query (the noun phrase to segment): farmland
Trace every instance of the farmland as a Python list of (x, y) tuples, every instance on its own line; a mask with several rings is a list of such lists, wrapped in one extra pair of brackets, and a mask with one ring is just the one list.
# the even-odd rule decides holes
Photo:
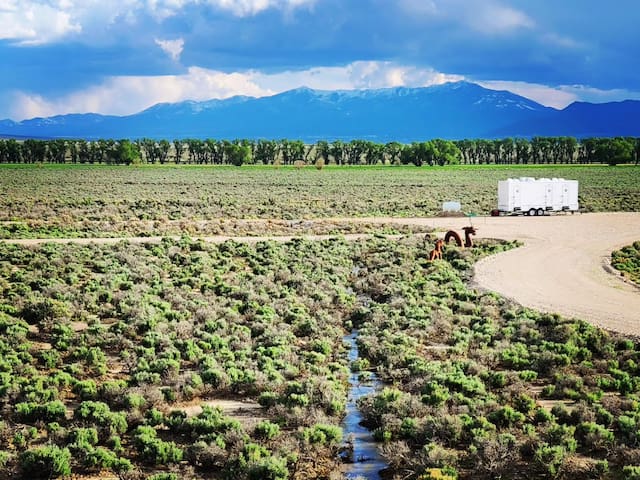
[[(443, 261), (429, 262), (422, 235), (390, 240), (379, 235), (352, 241), (343, 239), (206, 243), (192, 235), (224, 233), (244, 235), (353, 232), (398, 233), (402, 227), (352, 223), (331, 217), (435, 214), (444, 200), (460, 199), (466, 212), (482, 213), (494, 207), (496, 180), (512, 176), (560, 176), (581, 181), (581, 206), (587, 210), (638, 210), (638, 170), (632, 167), (444, 168), (260, 168), (7, 166), (0, 169), (4, 237), (80, 237), (173, 234), (181, 237), (153, 243), (11, 245), (0, 243), (0, 477), (47, 478), (69, 474), (155, 480), (216, 478), (273, 479), (340, 478), (340, 453), (349, 437), (340, 427), (347, 403), (349, 370), (357, 371), (365, 381), (374, 371), (384, 387), (358, 404), (389, 464), (388, 478), (423, 478), (444, 473), (464, 478), (633, 478), (640, 473), (640, 347), (637, 342), (582, 322), (528, 309), (469, 285), (473, 265), (482, 257), (519, 246), (514, 242), (481, 239), (473, 249), (446, 248)], [(350, 365), (346, 337), (356, 331), (360, 357)]]
[[(640, 211), (640, 173), (636, 167), (567, 166), (512, 167), (508, 166), (440, 167), (326, 167), (320, 171), (313, 168), (235, 167), (187, 167), (25, 166), (1, 165), (0, 170), (0, 238), (56, 237), (107, 237), (191, 234), (196, 235), (255, 235), (267, 231), (273, 233), (346, 233), (354, 231), (351, 226), (331, 224), (331, 217), (404, 216), (427, 216), (439, 213), (443, 201), (460, 200), (466, 213), (485, 214), (495, 206), (497, 180), (521, 176), (573, 178), (580, 181), (580, 206), (585, 211)], [(323, 219), (323, 225), (305, 225), (298, 220)], [(266, 223), (255, 219), (272, 220)]]

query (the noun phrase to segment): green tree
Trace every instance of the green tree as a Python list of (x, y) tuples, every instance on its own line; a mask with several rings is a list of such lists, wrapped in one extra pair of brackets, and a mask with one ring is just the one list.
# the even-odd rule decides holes
[(436, 139), (431, 142), (432, 148), (433, 161), (441, 166), (447, 165), (460, 164), (462, 157), (462, 155), (459, 149), (454, 142), (446, 140)]
[(305, 152), (305, 146), (303, 142), (299, 140), (291, 140), (283, 139), (279, 141), (280, 147), (280, 151), (282, 155), (283, 163), (286, 165), (291, 165), (295, 162), (300, 160), (304, 160)]
[(58, 139), (47, 142), (47, 160), (52, 163), (58, 163), (60, 164), (65, 163), (65, 160), (67, 148), (67, 141), (63, 139)]
[(361, 158), (363, 154), (367, 151), (367, 147), (366, 143), (362, 140), (351, 140), (345, 147), (347, 158), (347, 163), (350, 165), (356, 165), (360, 164)]
[(245, 144), (239, 143), (229, 143), (225, 145), (225, 155), (228, 161), (232, 164), (236, 166), (242, 166), (240, 165), (251, 163), (251, 150), (250, 146)]
[(522, 138), (518, 138), (515, 142), (516, 158), (516, 163), (521, 164), (526, 164), (530, 163), (531, 158), (530, 154), (531, 150), (530, 148), (530, 144), (528, 140)]
[(316, 154), (316, 158), (322, 158), (325, 163), (329, 163), (330, 151), (330, 147), (328, 142), (324, 140), (321, 140), (316, 143), (315, 148)]
[(391, 164), (399, 163), (401, 160), (401, 154), (403, 149), (403, 145), (398, 142), (393, 141), (385, 144), (384, 148), (384, 152), (388, 157)]
[(157, 144), (157, 153), (160, 164), (166, 163), (171, 145), (169, 141), (165, 139), (161, 139)]
[(278, 153), (278, 143), (273, 140), (268, 140), (262, 139), (257, 141), (254, 152), (254, 159), (256, 163), (260, 163), (266, 165), (275, 163), (276, 157)]
[(595, 156), (598, 161), (612, 166), (621, 163), (631, 162), (633, 157), (634, 145), (626, 139), (619, 137), (609, 139), (600, 139), (595, 151)]
[(115, 151), (115, 162), (123, 164), (128, 165), (139, 162), (140, 158), (140, 153), (136, 145), (129, 140), (123, 139), (118, 142)]
[(183, 140), (179, 139), (175, 139), (173, 142), (174, 150), (174, 160), (176, 164), (180, 163), (185, 150), (185, 143)]
[(331, 143), (330, 150), (331, 155), (334, 159), (335, 163), (338, 165), (342, 165), (344, 160), (345, 154), (345, 143), (340, 140), (336, 140)]
[(22, 159), (27, 163), (45, 162), (47, 147), (47, 142), (41, 140), (27, 139), (22, 145)]

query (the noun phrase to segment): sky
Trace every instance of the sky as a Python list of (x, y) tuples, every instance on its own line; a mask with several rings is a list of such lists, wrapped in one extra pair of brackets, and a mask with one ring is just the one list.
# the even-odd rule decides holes
[(604, 102), (640, 98), (640, 0), (163, 0), (0, 0), (0, 118), (22, 119), (70, 113), (132, 114), (161, 102), (226, 98), (236, 95), (264, 96), (303, 86), (321, 90), (427, 86), (461, 80), (475, 82), (492, 89), (509, 90), (558, 109), (576, 101)]

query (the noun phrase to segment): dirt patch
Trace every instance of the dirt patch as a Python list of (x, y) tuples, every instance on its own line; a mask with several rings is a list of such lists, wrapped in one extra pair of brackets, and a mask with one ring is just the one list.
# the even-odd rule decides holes
[(52, 346), (51, 343), (45, 342), (32, 341), (31, 344), (31, 350), (36, 351), (52, 350)]
[(117, 480), (122, 477), (117, 476), (111, 472), (105, 471), (100, 473), (85, 475), (73, 474), (68, 477), (64, 477), (68, 480)]
[(219, 407), (226, 416), (236, 419), (246, 428), (251, 428), (261, 421), (267, 418), (264, 414), (264, 410), (262, 406), (256, 402), (225, 399), (213, 399), (209, 400), (196, 400), (172, 405), (169, 411), (175, 411), (180, 410), (185, 412), (188, 417), (199, 415), (203, 410), (202, 406)]
[(70, 322), (69, 327), (75, 332), (80, 332), (88, 329), (89, 325), (85, 322), (77, 321), (73, 322)]

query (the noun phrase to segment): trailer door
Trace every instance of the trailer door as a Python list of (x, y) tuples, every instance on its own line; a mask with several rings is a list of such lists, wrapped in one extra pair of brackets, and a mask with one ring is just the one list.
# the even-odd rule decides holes
[(548, 181), (546, 182), (545, 183), (545, 205), (544, 205), (546, 210), (552, 210), (553, 208), (554, 200), (553, 187), (553, 183), (552, 181)]
[(520, 210), (522, 206), (521, 203), (521, 186), (520, 182), (513, 182), (510, 187), (511, 197), (511, 205), (513, 210)]
[(552, 187), (553, 189), (553, 210), (558, 211), (562, 210), (563, 202), (563, 191), (565, 183), (564, 181), (554, 180)]
[(562, 181), (562, 209), (569, 209), (570, 203), (570, 195), (569, 186), (568, 182), (564, 181), (563, 183)]

